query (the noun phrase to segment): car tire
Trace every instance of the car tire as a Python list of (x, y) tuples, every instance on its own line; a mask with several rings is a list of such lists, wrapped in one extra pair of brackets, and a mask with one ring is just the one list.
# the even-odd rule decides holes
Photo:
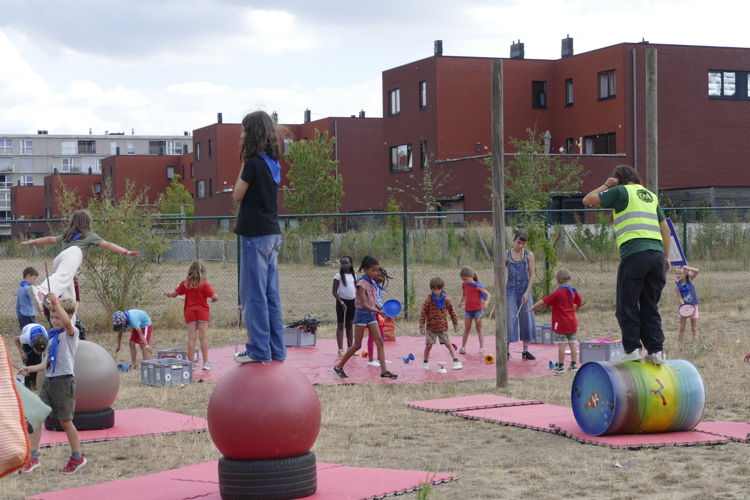
[[(114, 426), (115, 418), (114, 410), (110, 408), (103, 410), (87, 412), (80, 412), (74, 413), (73, 422), (77, 430), (98, 430), (110, 428)], [(44, 420), (44, 426), (47, 430), (54, 431), (63, 431), (57, 418), (53, 416), (51, 416)]]
[(317, 473), (315, 455), (311, 452), (302, 455), (288, 458), (265, 460), (234, 460), (224, 457), (220, 458), (218, 464), (220, 493), (223, 500), (230, 500), (251, 498), (265, 500), (282, 500), (306, 497), (315, 493), (317, 489)]

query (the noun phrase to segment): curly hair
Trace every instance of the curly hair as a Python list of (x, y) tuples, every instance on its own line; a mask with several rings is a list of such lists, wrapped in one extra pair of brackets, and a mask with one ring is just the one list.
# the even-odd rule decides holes
[(272, 118), (265, 111), (256, 111), (246, 115), (242, 121), (243, 131), (240, 152), (240, 159), (243, 163), (253, 156), (261, 154), (265, 151), (272, 159), (278, 160), (280, 156), (277, 140), (276, 126)]

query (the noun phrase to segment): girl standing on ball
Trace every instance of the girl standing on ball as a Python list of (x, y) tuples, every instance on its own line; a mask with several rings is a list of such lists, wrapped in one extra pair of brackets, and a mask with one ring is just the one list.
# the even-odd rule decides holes
[(352, 258), (348, 256), (342, 256), (339, 261), (340, 265), (339, 272), (335, 274), (333, 280), (332, 293), (336, 301), (336, 309), (337, 323), (336, 336), (338, 347), (338, 357), (343, 356), (344, 352), (343, 344), (344, 338), (344, 328), (346, 332), (347, 348), (351, 347), (353, 340), (353, 322), (355, 311), (356, 279)]
[(376, 284), (375, 280), (379, 273), (380, 267), (378, 262), (374, 257), (364, 256), (359, 271), (364, 273), (357, 282), (357, 290), (355, 298), (356, 311), (354, 321), (354, 343), (346, 352), (337, 365), (332, 368), (333, 372), (341, 378), (349, 378), (342, 368), (346, 363), (362, 345), (365, 329), (374, 338), (378, 353), (382, 378), (394, 379), (398, 377), (386, 369), (384, 344), (379, 331), (376, 315), (380, 310), (377, 300)]

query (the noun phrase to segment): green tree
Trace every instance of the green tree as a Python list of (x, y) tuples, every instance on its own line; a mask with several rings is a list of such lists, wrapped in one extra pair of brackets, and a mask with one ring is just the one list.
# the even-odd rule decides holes
[[(343, 194), (343, 177), (337, 173), (338, 161), (332, 159), (335, 141), (335, 137), (329, 138), (327, 132), (321, 132), (316, 129), (313, 140), (305, 139), (291, 143), (289, 150), (284, 156), (290, 166), (288, 175), (289, 185), (283, 189), (286, 206), (291, 212), (313, 214), (338, 212)], [(310, 221), (307, 226), (320, 227), (319, 221)]]
[(427, 161), (425, 167), (421, 170), (422, 174), (420, 181), (413, 172), (408, 175), (408, 182), (396, 181), (395, 186), (389, 186), (388, 190), (393, 193), (404, 194), (410, 198), (426, 212), (436, 211), (439, 207), (441, 203), (437, 200), (441, 197), (443, 190), (450, 180), (450, 176), (447, 171), (436, 169), (432, 161)]
[[(544, 273), (537, 273), (538, 277), (534, 292), (535, 298), (549, 293), (554, 276), (554, 268), (557, 263), (557, 254), (553, 244), (548, 235), (545, 215), (542, 211), (547, 208), (555, 195), (578, 192), (582, 184), (583, 168), (575, 158), (567, 159), (563, 156), (544, 154), (544, 138), (536, 135), (533, 130), (527, 128), (525, 139), (512, 138), (508, 141), (513, 151), (511, 158), (505, 164), (505, 183), (506, 205), (512, 208), (527, 211), (520, 215), (518, 223), (529, 235), (529, 248), (535, 251), (538, 263), (544, 262)], [(491, 159), (487, 163), (491, 168)]]
[[(146, 193), (137, 191), (132, 181), (127, 181), (124, 193), (115, 199), (112, 194), (111, 184), (107, 182), (103, 187), (101, 195), (90, 198), (87, 208), (93, 217), (93, 231), (104, 239), (129, 249), (141, 251), (141, 257), (134, 258), (97, 249), (89, 249), (84, 256), (82, 281), (94, 291), (98, 301), (110, 315), (114, 310), (131, 308), (143, 304), (144, 293), (153, 281), (152, 272), (153, 264), (166, 249), (166, 239), (157, 230), (158, 212), (155, 206), (147, 205)], [(81, 208), (81, 204), (77, 196), (69, 191), (61, 183), (61, 191), (58, 198), (61, 213), (69, 214)]]
[[(182, 183), (180, 181), (181, 175), (175, 174), (163, 193), (159, 195), (157, 203), (161, 214), (175, 216), (182, 214), (186, 217), (190, 217), (194, 216), (195, 210), (193, 198)], [(173, 226), (179, 226), (179, 222), (168, 221), (166, 225)], [(192, 221), (187, 221), (187, 227), (191, 225)]]

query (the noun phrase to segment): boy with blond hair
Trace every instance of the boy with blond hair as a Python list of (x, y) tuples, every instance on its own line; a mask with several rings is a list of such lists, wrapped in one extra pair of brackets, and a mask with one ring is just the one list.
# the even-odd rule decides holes
[[(56, 417), (67, 436), (71, 449), (71, 455), (66, 466), (59, 470), (65, 474), (73, 474), (87, 463), (85, 455), (81, 453), (81, 447), (78, 432), (73, 422), (75, 406), (75, 388), (74, 365), (79, 338), (78, 331), (70, 320), (76, 309), (76, 303), (70, 299), (59, 300), (52, 292), (46, 296), (45, 302), (51, 313), (50, 319), (53, 329), (48, 332), (49, 337), (47, 353), (41, 364), (21, 368), (20, 374), (26, 376), (30, 373), (45, 370), (46, 377), (41, 387), (39, 395), (43, 402), (52, 408), (52, 416)], [(30, 435), (31, 447), (31, 457), (20, 472), (28, 473), (39, 467), (38, 450), (41, 437), (41, 425)]]
[(576, 289), (569, 285), (572, 275), (568, 269), (562, 268), (557, 271), (555, 276), (558, 288), (551, 294), (535, 303), (528, 311), (537, 311), (543, 304), (552, 308), (552, 321), (553, 343), (558, 345), (558, 363), (550, 362), (550, 368), (555, 371), (563, 371), (565, 356), (566, 343), (571, 350), (571, 362), (569, 368), (572, 372), (577, 369), (577, 352), (576, 337), (578, 326), (576, 311), (583, 306), (583, 299)]
[(448, 325), (446, 317), (446, 312), (450, 315), (454, 328), (454, 332), (458, 334), (458, 317), (444, 290), (444, 279), (437, 277), (430, 279), (431, 293), (425, 300), (422, 306), (419, 321), (420, 333), (425, 336), (425, 343), (424, 358), (422, 369), (429, 370), (429, 355), (432, 347), (437, 341), (446, 346), (453, 361), (453, 370), (459, 370), (463, 368), (462, 364), (457, 357), (448, 333)]

